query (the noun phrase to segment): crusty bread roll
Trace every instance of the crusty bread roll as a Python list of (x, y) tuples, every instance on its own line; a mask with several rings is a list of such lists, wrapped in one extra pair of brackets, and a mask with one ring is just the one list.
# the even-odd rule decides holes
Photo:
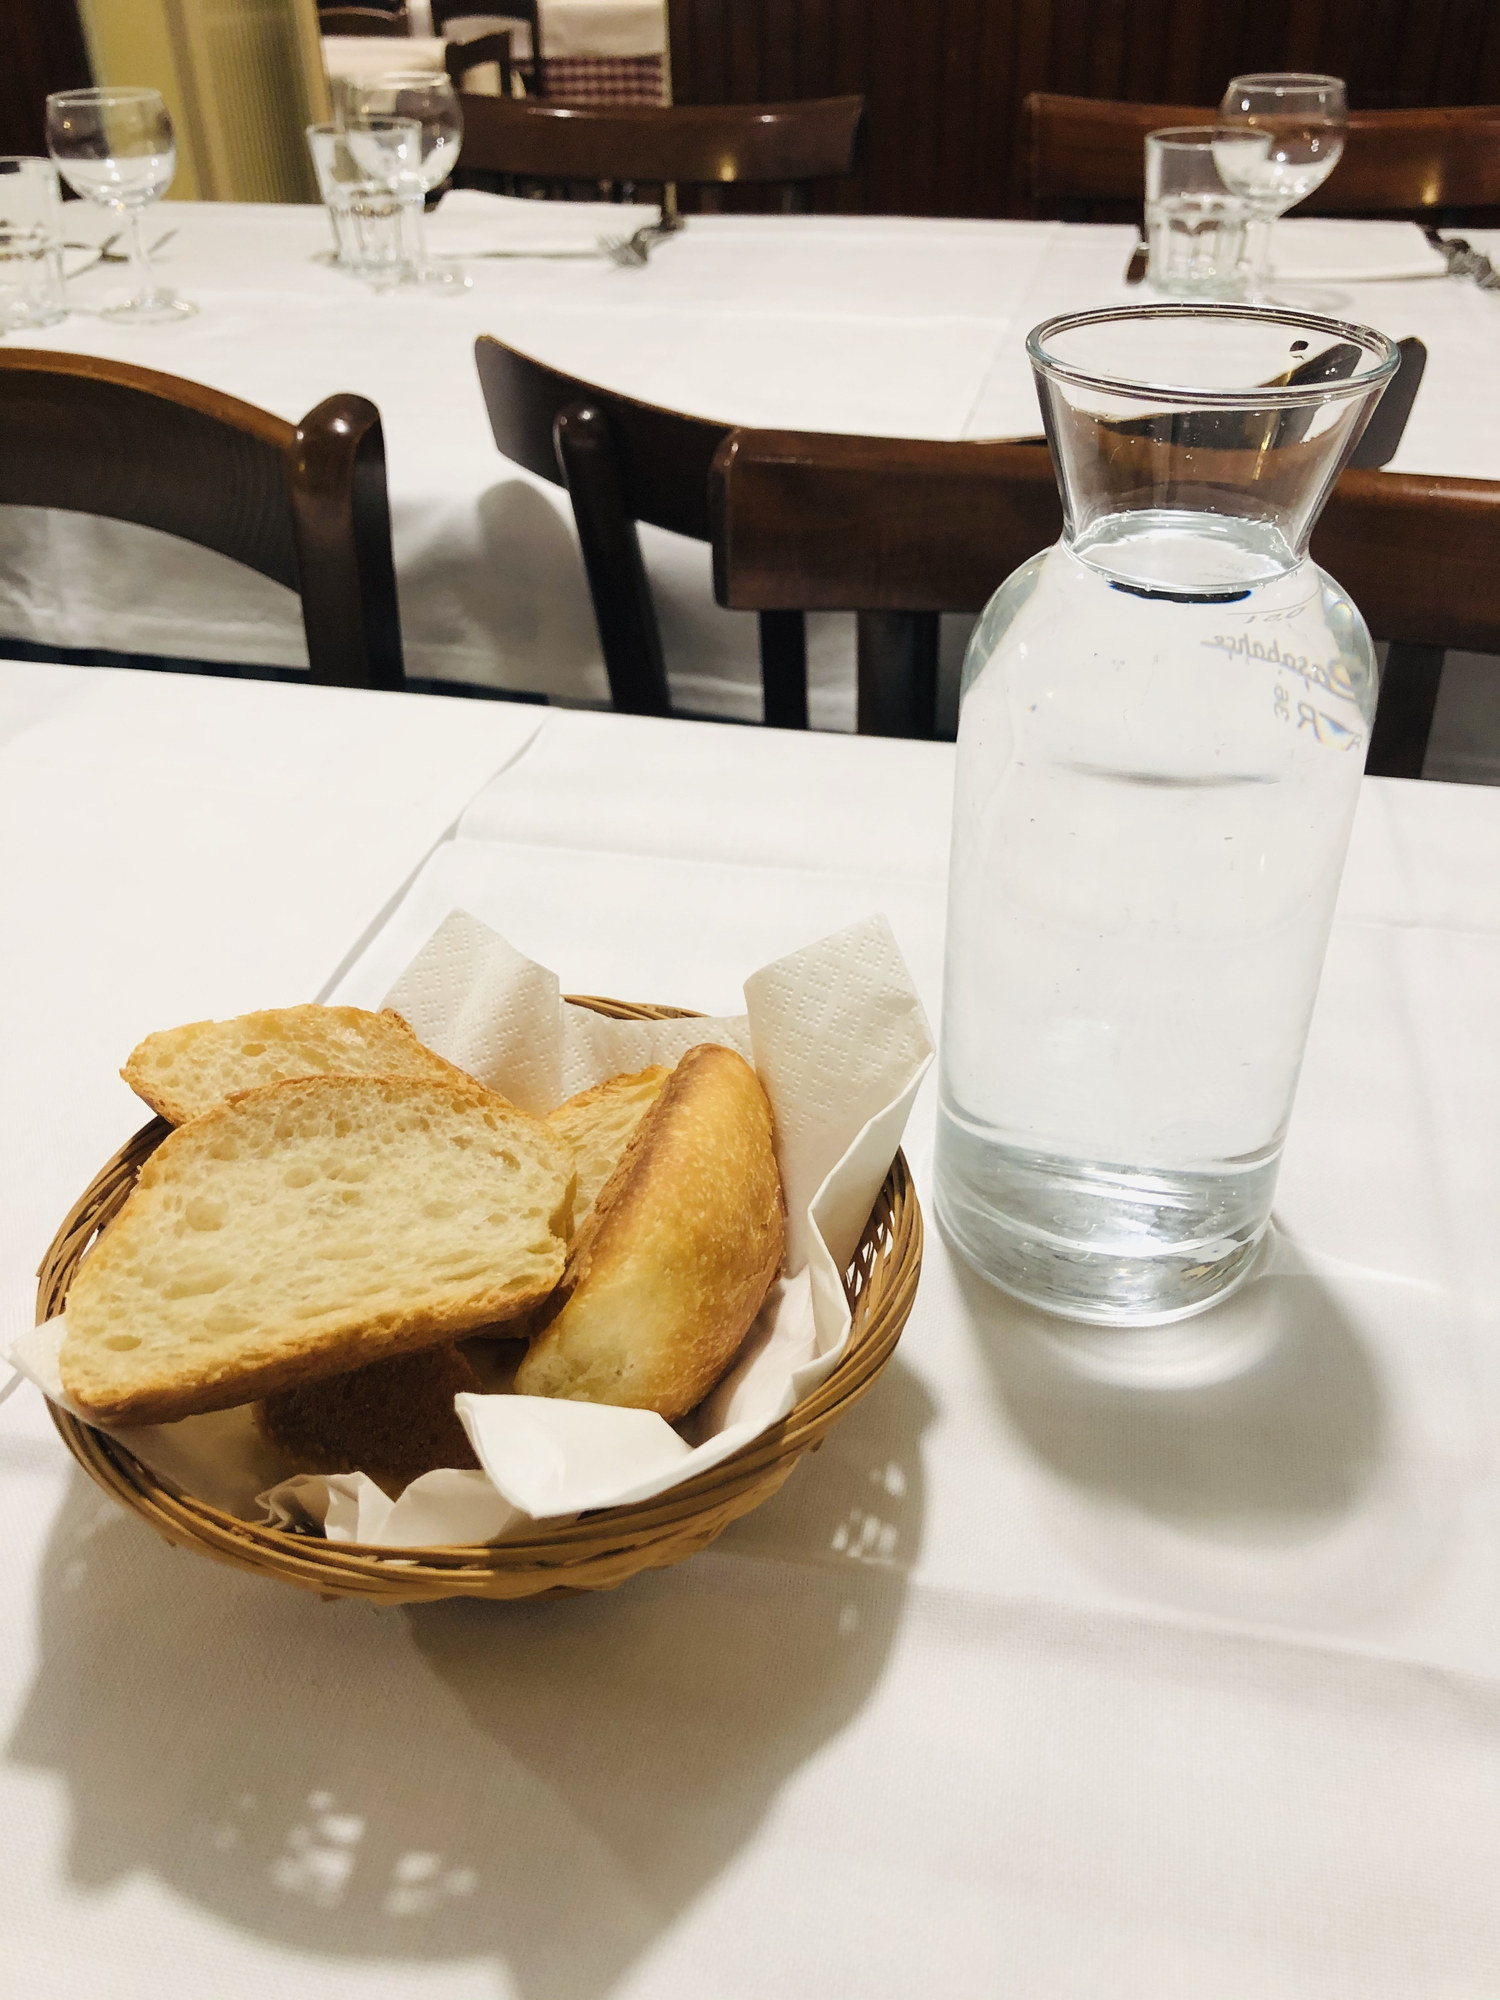
[(202, 1021), (149, 1035), (133, 1051), (120, 1075), (157, 1114), (178, 1126), (235, 1094), (258, 1086), (313, 1075), (384, 1075), (474, 1081), (423, 1045), (398, 1013), (310, 1004), (255, 1012), (224, 1021)]
[(671, 1422), (693, 1408), (728, 1369), (778, 1272), (783, 1252), (784, 1220), (769, 1104), (752, 1069), (736, 1052), (705, 1044), (687, 1052), (638, 1128), (570, 1249), (565, 1277), (542, 1316), (547, 1320), (516, 1375), (520, 1393), (653, 1409)]
[(481, 1380), (468, 1359), (454, 1346), (444, 1345), (274, 1392), (257, 1406), (257, 1418), (265, 1435), (293, 1458), (301, 1470), (323, 1473), (364, 1472), (388, 1490), (399, 1490), (426, 1472), (442, 1468), (475, 1469), (479, 1464), (453, 1403), (458, 1392), (479, 1392)]
[(545, 1125), (467, 1080), (313, 1077), (252, 1089), (178, 1128), (146, 1162), (134, 1193), (80, 1268), (67, 1299), (60, 1372), (66, 1394), (97, 1421), (121, 1425), (160, 1422), (252, 1401), (284, 1386), (441, 1343), (523, 1310), (549, 1294), (562, 1272), (574, 1177), (571, 1152)]
[(547, 1115), (546, 1122), (574, 1147), (577, 1169), (573, 1219), (575, 1231), (583, 1226), (597, 1197), (614, 1170), (638, 1124), (658, 1098), (672, 1072), (668, 1066), (656, 1065), (636, 1073), (617, 1075), (570, 1098)]

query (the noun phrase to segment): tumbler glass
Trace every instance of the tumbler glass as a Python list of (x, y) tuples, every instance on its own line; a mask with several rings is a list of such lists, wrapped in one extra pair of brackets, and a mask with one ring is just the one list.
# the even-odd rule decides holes
[[(1172, 296), (1233, 298), (1238, 292), (1249, 209), (1245, 202), (1226, 187), (1216, 163), (1216, 130), (1212, 127), (1165, 128), (1147, 135), (1145, 142), (1145, 210), (1149, 255), (1147, 279), (1153, 289)], [(1240, 142), (1265, 150), (1270, 141), (1262, 134)]]
[(57, 170), (50, 160), (31, 157), (0, 156), (0, 331), (52, 325), (66, 317), (61, 258), (61, 206)]
[(319, 124), (307, 127), (307, 136), (321, 192), (333, 231), (337, 263), (383, 290), (401, 284), (409, 268), (404, 216), (415, 188), (419, 188), (420, 126), (411, 119), (369, 119), (345, 125)]

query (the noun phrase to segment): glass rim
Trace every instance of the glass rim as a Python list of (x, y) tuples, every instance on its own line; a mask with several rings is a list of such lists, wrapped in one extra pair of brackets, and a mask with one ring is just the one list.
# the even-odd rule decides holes
[(1233, 76), (1226, 87), (1226, 96), (1237, 87), (1253, 87), (1258, 89), (1301, 90), (1334, 86), (1341, 90), (1347, 90), (1346, 79), (1334, 75), (1310, 72), (1255, 72)]
[(1171, 126), (1150, 131), (1145, 136), (1145, 143), (1169, 144), (1184, 147), (1210, 145), (1216, 141), (1224, 129), (1218, 125), (1200, 124)]
[(356, 95), (366, 90), (396, 86), (419, 88), (440, 85), (452, 89), (452, 81), (444, 71), (411, 69), (403, 70), (396, 69), (357, 79), (352, 86)]
[(46, 103), (49, 108), (54, 105), (69, 106), (95, 105), (107, 102), (139, 102), (154, 98), (165, 102), (160, 90), (151, 86), (89, 86), (47, 94)]
[[(1033, 368), (1050, 379), (1076, 387), (1158, 403), (1246, 409), (1287, 408), (1321, 404), (1364, 393), (1393, 377), (1402, 360), (1397, 343), (1374, 328), (1290, 308), (1255, 307), (1247, 304), (1164, 301), (1156, 304), (1103, 307), (1053, 316), (1034, 327), (1026, 337), (1026, 349)], [(1190, 386), (1105, 373), (1071, 364), (1046, 352), (1047, 339), (1078, 327), (1111, 323), (1185, 319), (1231, 321), (1294, 327), (1358, 345), (1374, 364), (1342, 380), (1271, 386)]]

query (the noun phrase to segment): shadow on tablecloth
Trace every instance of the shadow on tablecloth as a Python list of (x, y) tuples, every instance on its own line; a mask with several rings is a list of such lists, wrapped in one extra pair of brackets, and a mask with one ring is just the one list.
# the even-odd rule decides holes
[(899, 1359), (776, 1498), (700, 1556), (606, 1594), (526, 1607), (460, 1602), (383, 1612), (355, 1603), (328, 1604), (167, 1547), (76, 1474), (50, 1540), (41, 1583), (39, 1672), (6, 1752), (17, 1763), (59, 1773), (71, 1792), (70, 1879), (90, 1891), (146, 1871), (220, 1920), (315, 1959), (498, 1960), (525, 2000), (586, 2000), (605, 1993), (737, 1856), (800, 1766), (851, 1722), (884, 1672), (922, 1532), (921, 1434), (933, 1414), (925, 1389)]
[(1131, 1332), (1073, 1331), (992, 1291), (955, 1257), (948, 1260), (960, 1303), (1017, 1446), (1038, 1469), (1047, 1536), (1118, 1588), (1167, 1608), (1345, 1638), (1376, 1629), (1421, 1600), (1450, 1552), (1472, 1452), (1459, 1415), (1463, 1366), (1458, 1339), (1432, 1289), (1356, 1274), (1337, 1283), (1306, 1272), (1260, 1276), (1211, 1314), (1180, 1324), (1185, 1355), (1201, 1330), (1204, 1379), (1101, 1379), (1090, 1363), (1114, 1338), (1129, 1343)]

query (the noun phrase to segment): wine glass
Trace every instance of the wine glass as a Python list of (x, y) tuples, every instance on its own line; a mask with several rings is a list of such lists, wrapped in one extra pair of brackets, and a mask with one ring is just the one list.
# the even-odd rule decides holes
[(172, 123), (160, 93), (148, 87), (78, 89), (49, 95), (46, 102), (46, 125), (49, 153), (73, 191), (124, 217), (132, 264), (132, 296), (103, 308), (101, 317), (125, 323), (167, 322), (192, 315), (198, 308), (156, 281), (141, 237), (142, 210), (166, 191), (174, 177), (176, 158)]
[[(394, 71), (377, 76), (358, 88), (353, 107), (354, 119), (392, 118), (417, 120), (423, 133), (419, 196), (424, 198), (446, 180), (457, 164), (463, 136), (462, 114), (452, 82), (445, 74), (429, 71)], [(434, 263), (426, 245), (423, 198), (414, 198), (411, 204), (411, 277), (418, 284), (460, 291), (472, 282), (459, 267)]]
[(1221, 180), (1252, 210), (1247, 274), (1251, 299), (1262, 300), (1270, 265), (1271, 230), (1275, 219), (1322, 185), (1342, 154), (1347, 124), (1347, 98), (1342, 79), (1314, 74), (1269, 74), (1239, 76), (1230, 81), (1219, 109), (1214, 154)]

